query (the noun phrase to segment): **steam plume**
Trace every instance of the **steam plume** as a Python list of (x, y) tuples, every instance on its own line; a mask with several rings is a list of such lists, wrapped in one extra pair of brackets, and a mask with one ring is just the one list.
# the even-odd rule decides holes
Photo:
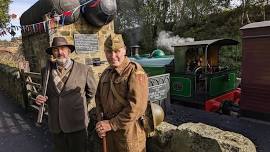
[(171, 36), (172, 34), (172, 32), (168, 31), (161, 31), (159, 34), (157, 41), (156, 40), (157, 47), (161, 47), (166, 49), (172, 52), (174, 51), (172, 46), (175, 45), (176, 45), (187, 42), (193, 42), (194, 40), (194, 38), (181, 38), (178, 36)]

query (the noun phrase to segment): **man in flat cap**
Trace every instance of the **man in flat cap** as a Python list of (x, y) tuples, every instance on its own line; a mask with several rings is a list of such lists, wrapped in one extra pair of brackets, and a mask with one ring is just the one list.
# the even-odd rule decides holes
[(95, 98), (97, 109), (97, 114), (100, 118), (96, 126), (96, 130), (100, 138), (105, 138), (107, 145), (106, 145), (109, 152), (142, 152), (146, 151), (146, 133), (141, 123), (140, 119), (146, 110), (148, 98), (148, 78), (141, 66), (138, 64), (129, 60), (126, 56), (126, 49), (121, 35), (117, 34), (111, 34), (106, 40), (104, 46), (106, 57), (110, 65), (102, 74), (98, 86)]
[[(75, 48), (73, 45), (68, 44), (64, 37), (55, 37), (52, 42), (52, 46), (46, 49), (46, 52), (53, 57), (54, 60), (50, 63), (50, 72), (47, 87), (47, 91), (46, 96), (38, 95), (36, 98), (36, 103), (40, 105), (46, 102), (48, 105), (48, 114), (49, 128), (52, 133), (53, 140), (54, 146), (54, 152), (86, 152), (87, 144), (87, 136), (88, 116), (87, 105), (94, 96), (96, 89), (96, 84), (94, 79), (92, 70), (85, 65), (78, 63), (73, 60), (69, 58), (69, 54), (73, 52)], [(46, 69), (44, 68), (42, 71), (43, 80), (45, 73)]]

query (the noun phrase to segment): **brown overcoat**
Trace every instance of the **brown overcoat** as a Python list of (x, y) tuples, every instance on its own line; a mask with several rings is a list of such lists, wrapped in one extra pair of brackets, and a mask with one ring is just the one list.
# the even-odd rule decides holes
[[(109, 67), (105, 70), (101, 76), (98, 86), (95, 100), (97, 107), (97, 116), (102, 112), (104, 113), (104, 119), (109, 121), (113, 129), (106, 134), (107, 145), (109, 152), (142, 152), (146, 151), (146, 134), (139, 120), (138, 119), (143, 115), (145, 111), (147, 106), (148, 96), (148, 79), (142, 68), (138, 63), (132, 62), (126, 57), (123, 62), (119, 67), (115, 68)], [(126, 101), (126, 105), (121, 104), (116, 98), (113, 94), (110, 87), (110, 81), (113, 81), (115, 88), (119, 95), (123, 97)]]
[(56, 91), (56, 86), (53, 80), (52, 75), (50, 75), (48, 83), (47, 93), (48, 99), (47, 103), (48, 105), (48, 114), (49, 128), (51, 132), (56, 133), (63, 131), (64, 133), (68, 133), (81, 130), (87, 128), (88, 123), (89, 121), (88, 116), (87, 105), (87, 101), (90, 101), (94, 96), (96, 89), (96, 83), (91, 69), (85, 65), (73, 61), (73, 63), (70, 74), (62, 90), (59, 94), (57, 90)]

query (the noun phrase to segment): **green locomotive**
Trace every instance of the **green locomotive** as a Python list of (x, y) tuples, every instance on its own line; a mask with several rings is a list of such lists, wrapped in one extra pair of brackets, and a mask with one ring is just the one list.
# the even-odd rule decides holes
[(220, 52), (224, 46), (236, 46), (239, 42), (232, 39), (216, 39), (212, 40), (196, 41), (173, 46), (174, 48), (174, 56), (166, 56), (158, 50), (156, 50), (152, 53), (151, 58), (131, 58), (142, 65), (145, 70), (150, 76), (167, 73), (170, 73), (170, 97), (173, 102), (185, 104), (190, 104), (202, 107), (207, 111), (219, 111), (225, 105), (238, 105), (240, 98), (240, 89), (237, 88), (236, 74), (236, 70), (228, 67), (222, 67), (219, 62)]

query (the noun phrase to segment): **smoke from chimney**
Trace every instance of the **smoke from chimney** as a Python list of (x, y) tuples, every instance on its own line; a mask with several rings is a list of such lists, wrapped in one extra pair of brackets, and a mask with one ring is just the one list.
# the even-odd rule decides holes
[(178, 36), (171, 36), (172, 34), (172, 32), (168, 31), (161, 31), (159, 34), (158, 38), (156, 42), (158, 48), (159, 47), (164, 48), (171, 52), (174, 52), (174, 50), (172, 46), (175, 45), (176, 45), (187, 42), (193, 42), (194, 40), (194, 38), (181, 38)]

